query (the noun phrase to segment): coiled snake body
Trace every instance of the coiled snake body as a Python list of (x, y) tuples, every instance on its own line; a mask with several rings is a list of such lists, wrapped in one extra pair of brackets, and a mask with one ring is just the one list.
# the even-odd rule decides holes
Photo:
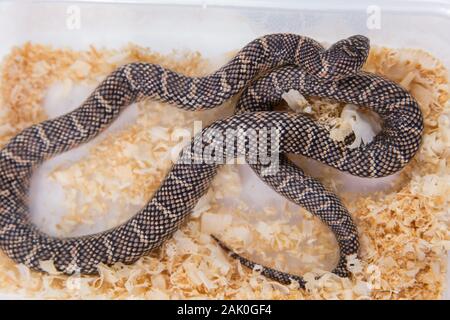
[[(415, 100), (404, 90), (395, 84), (378, 76), (358, 71), (367, 57), (369, 48), (367, 39), (359, 35), (338, 42), (326, 50), (317, 42), (309, 38), (291, 34), (273, 34), (256, 39), (243, 48), (229, 63), (209, 76), (192, 78), (178, 74), (157, 65), (142, 63), (132, 63), (119, 68), (105, 79), (82, 105), (70, 113), (32, 126), (19, 133), (0, 152), (0, 247), (9, 257), (34, 269), (41, 270), (40, 261), (52, 259), (57, 269), (68, 274), (76, 272), (88, 274), (97, 273), (97, 264), (131, 263), (158, 247), (175, 232), (207, 190), (220, 164), (205, 162), (187, 164), (180, 161), (175, 163), (158, 190), (144, 207), (124, 224), (101, 233), (76, 238), (57, 238), (44, 234), (29, 222), (27, 195), (31, 176), (35, 167), (50, 157), (75, 147), (96, 136), (115, 119), (127, 105), (145, 98), (156, 99), (175, 104), (187, 110), (196, 110), (215, 107), (244, 89), (234, 116), (217, 121), (202, 131), (203, 137), (212, 138), (215, 132), (238, 129), (260, 131), (275, 128), (279, 134), (279, 153), (297, 153), (313, 158), (336, 168), (359, 176), (378, 177), (389, 175), (403, 168), (417, 151), (423, 130), (421, 113)], [(320, 217), (334, 231), (340, 247), (341, 259), (333, 272), (341, 276), (348, 276), (347, 257), (358, 252), (358, 234), (351, 217), (336, 195), (328, 191), (317, 181), (306, 175), (281, 154), (278, 170), (262, 174), (266, 166), (259, 162), (251, 165), (264, 181), (281, 194)], [(305, 95), (319, 96), (366, 106), (378, 113), (383, 121), (383, 129), (372, 142), (355, 149), (347, 149), (345, 142), (336, 142), (331, 139), (328, 131), (304, 115), (271, 111), (272, 107), (280, 101), (282, 93), (290, 89), (297, 89)], [(284, 283), (293, 280), (304, 286), (302, 277), (263, 267), (262, 274)], [(246, 143), (243, 151), (238, 148), (231, 150), (232, 157), (242, 154), (248, 157), (255, 150), (251, 143)], [(193, 142), (183, 150), (181, 157), (198, 155), (199, 146)], [(254, 263), (230, 251), (231, 255), (250, 267), (255, 267)], [(249, 85), (250, 81), (268, 70), (273, 70)], [(210, 139), (200, 144), (200, 151), (212, 143)], [(215, 238), (223, 248), (229, 250), (225, 244)]]

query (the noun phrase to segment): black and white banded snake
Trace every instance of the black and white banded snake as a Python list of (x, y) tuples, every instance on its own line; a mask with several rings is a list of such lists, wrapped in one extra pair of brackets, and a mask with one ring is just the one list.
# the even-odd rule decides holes
[[(215, 107), (242, 91), (235, 115), (215, 122), (202, 131), (203, 137), (211, 137), (214, 131), (224, 132), (233, 129), (261, 131), (276, 128), (279, 135), (279, 170), (262, 174), (264, 167), (261, 163), (251, 164), (255, 172), (277, 192), (316, 215), (329, 226), (336, 236), (340, 249), (340, 260), (333, 272), (342, 277), (349, 276), (347, 257), (358, 253), (359, 246), (357, 230), (350, 215), (338, 197), (289, 161), (283, 153), (301, 154), (351, 174), (366, 177), (380, 177), (392, 174), (403, 168), (418, 150), (423, 130), (423, 119), (418, 105), (409, 93), (394, 83), (379, 76), (359, 71), (368, 56), (369, 46), (368, 39), (362, 36), (355, 36), (339, 41), (326, 50), (317, 42), (309, 38), (292, 34), (274, 34), (261, 37), (249, 43), (225, 66), (208, 76), (193, 78), (178, 74), (157, 65), (137, 62), (120, 67), (106, 78), (80, 107), (62, 116), (39, 123), (25, 129), (9, 141), (0, 152), (0, 247), (10, 258), (31, 268), (42, 271), (39, 261), (52, 260), (57, 270), (69, 274), (75, 273), (96, 274), (98, 264), (131, 263), (158, 247), (175, 232), (207, 190), (220, 165), (216, 163), (175, 163), (149, 202), (135, 215), (123, 224), (103, 232), (82, 237), (58, 238), (45, 234), (29, 221), (27, 197), (32, 171), (46, 159), (75, 147), (96, 136), (115, 120), (125, 107), (134, 102), (149, 98), (171, 103), (188, 110), (197, 110)], [(317, 96), (368, 107), (380, 115), (383, 122), (382, 130), (370, 143), (350, 150), (345, 143), (331, 140), (328, 130), (302, 114), (272, 111), (272, 107), (280, 102), (282, 93), (295, 88), (307, 96)], [(305, 283), (302, 277), (263, 267), (260, 273), (283, 283), (297, 281), (302, 288)], [(220, 245), (247, 266), (253, 268), (256, 264), (234, 253), (223, 243), (214, 237)], [(248, 157), (252, 151), (252, 145), (246, 144), (244, 150), (232, 150), (232, 156), (244, 155)], [(183, 149), (182, 156), (196, 153), (198, 147), (192, 143)], [(208, 143), (204, 142), (200, 149), (207, 147)]]

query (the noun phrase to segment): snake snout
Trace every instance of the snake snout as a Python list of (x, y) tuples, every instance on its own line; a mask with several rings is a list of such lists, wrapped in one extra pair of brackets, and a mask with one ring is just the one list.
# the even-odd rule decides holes
[(364, 52), (368, 52), (370, 47), (370, 40), (366, 37), (362, 35), (355, 35), (341, 41), (347, 42), (349, 46), (355, 48), (360, 51)]
[(370, 43), (367, 37), (360, 35), (355, 35), (339, 41), (335, 43), (323, 53), (322, 65), (324, 72), (325, 78), (336, 80), (352, 75), (358, 72), (364, 64), (368, 56), (370, 48)]
[(368, 55), (370, 47), (370, 42), (368, 38), (364, 36), (360, 35), (355, 35), (348, 38), (339, 41), (332, 45), (327, 51), (334, 55), (345, 55), (352, 58), (357, 58), (365, 60)]

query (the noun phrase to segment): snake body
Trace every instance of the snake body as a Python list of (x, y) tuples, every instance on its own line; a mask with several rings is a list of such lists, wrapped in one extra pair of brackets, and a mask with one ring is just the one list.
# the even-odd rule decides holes
[[(417, 151), (423, 129), (422, 117), (417, 104), (407, 92), (391, 82), (380, 77), (359, 72), (367, 56), (369, 47), (366, 37), (355, 36), (338, 42), (326, 50), (318, 43), (310, 38), (291, 34), (274, 34), (259, 38), (249, 43), (228, 63), (216, 72), (204, 77), (192, 78), (168, 70), (158, 65), (143, 63), (133, 63), (122, 66), (105, 78), (84, 103), (72, 112), (27, 128), (14, 137), (0, 152), (0, 248), (14, 261), (42, 271), (40, 261), (52, 260), (57, 270), (69, 274), (75, 273), (96, 274), (98, 264), (131, 263), (158, 247), (176, 231), (208, 189), (221, 164), (204, 162), (187, 164), (181, 161), (176, 162), (150, 201), (135, 215), (123, 224), (107, 231), (82, 237), (64, 238), (52, 237), (40, 231), (29, 221), (27, 196), (31, 177), (35, 168), (46, 159), (84, 143), (97, 135), (113, 122), (127, 105), (143, 99), (157, 99), (190, 110), (212, 108), (219, 105), (245, 88), (234, 116), (216, 121), (200, 133), (208, 139), (199, 145), (193, 142), (183, 149), (181, 159), (188, 155), (195, 157), (212, 144), (214, 134), (238, 129), (258, 132), (275, 128), (279, 134), (279, 152), (302, 154), (353, 174), (372, 177), (388, 175), (401, 169)], [(273, 105), (278, 102), (283, 90), (297, 88), (306, 95), (316, 95), (368, 106), (380, 114), (384, 121), (383, 131), (370, 143), (357, 149), (348, 149), (345, 144), (331, 140), (328, 131), (304, 115), (270, 111)], [(278, 172), (261, 175), (264, 181), (287, 198), (303, 206), (326, 222), (335, 234), (340, 247), (341, 259), (333, 272), (341, 276), (347, 276), (347, 257), (358, 252), (358, 233), (350, 215), (337, 197), (326, 189), (317, 181), (307, 176), (281, 154)], [(304, 282), (301, 277), (263, 267), (262, 274), (285, 283), (295, 280), (303, 287)], [(241, 155), (250, 156), (254, 149), (250, 142), (242, 149), (227, 150), (233, 156)], [(255, 267), (254, 263), (230, 251), (233, 256), (249, 267)], [(254, 170), (261, 174), (264, 164), (251, 164)], [(250, 81), (269, 70), (273, 70), (249, 86)], [(221, 246), (229, 250), (226, 245), (216, 238)]]
[[(325, 81), (294, 66), (286, 66), (273, 71), (268, 75), (259, 79), (244, 91), (236, 107), (236, 114), (252, 113), (271, 110), (282, 102), (282, 94), (291, 89), (299, 90), (304, 96), (316, 96), (367, 107), (379, 115), (383, 123), (383, 129), (369, 144), (353, 149), (346, 148), (345, 142), (337, 143), (330, 139), (328, 129), (305, 117), (303, 126), (297, 130), (297, 139), (302, 139), (302, 150), (291, 150), (292, 153), (298, 153), (326, 164), (344, 172), (363, 177), (383, 177), (397, 172), (407, 164), (416, 152), (421, 140), (423, 128), (422, 114), (415, 99), (401, 87), (382, 77), (362, 71), (335, 81)], [(359, 247), (357, 231), (346, 208), (337, 196), (328, 190), (317, 180), (307, 175), (284, 155), (280, 154), (279, 166), (276, 171), (263, 174), (263, 170), (268, 168), (260, 163), (249, 163), (255, 173), (273, 189), (291, 201), (305, 208), (325, 222), (336, 235), (341, 253), (339, 262), (333, 273), (346, 278), (349, 274), (347, 257), (357, 252)], [(214, 237), (217, 242), (234, 258), (239, 260), (244, 265), (252, 269), (258, 267), (263, 275), (283, 283), (288, 283), (295, 279), (302, 287), (305, 283), (302, 278), (255, 263), (233, 252), (226, 244)], [(258, 92), (263, 90), (266, 95), (259, 97), (250, 92), (254, 91)]]

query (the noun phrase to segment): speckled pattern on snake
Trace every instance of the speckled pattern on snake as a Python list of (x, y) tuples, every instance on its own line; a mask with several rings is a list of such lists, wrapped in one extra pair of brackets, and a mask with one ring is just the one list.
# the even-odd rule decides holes
[[(127, 105), (143, 99), (157, 99), (189, 110), (212, 109), (242, 91), (235, 115), (215, 122), (201, 131), (204, 138), (200, 146), (193, 142), (183, 149), (182, 155), (196, 155), (210, 145), (213, 132), (237, 129), (260, 131), (276, 129), (279, 135), (280, 164), (277, 171), (261, 174), (268, 167), (258, 162), (251, 166), (269, 186), (289, 199), (321, 218), (334, 232), (340, 248), (340, 260), (333, 272), (340, 276), (349, 276), (347, 257), (358, 253), (359, 246), (357, 230), (350, 215), (337, 196), (327, 190), (316, 180), (306, 175), (281, 154), (291, 153), (304, 155), (351, 174), (367, 177), (382, 177), (396, 172), (405, 166), (415, 154), (420, 144), (423, 129), (422, 116), (416, 102), (403, 88), (381, 77), (359, 71), (367, 57), (369, 49), (368, 39), (362, 36), (355, 36), (339, 41), (327, 49), (312, 39), (294, 34), (273, 34), (261, 37), (249, 43), (229, 62), (219, 70), (207, 76), (195, 78), (181, 75), (154, 64), (133, 63), (122, 66), (105, 78), (81, 106), (65, 115), (36, 124), (20, 132), (0, 152), (0, 248), (14, 261), (42, 271), (40, 261), (53, 260), (55, 267), (65, 273), (95, 274), (99, 263), (111, 265), (117, 262), (129, 264), (159, 247), (178, 229), (207, 190), (221, 164), (202, 161), (193, 164), (175, 163), (153, 196), (143, 208), (125, 223), (104, 232), (80, 237), (58, 238), (47, 235), (30, 222), (28, 211), (28, 191), (32, 174), (36, 166), (52, 156), (71, 149), (95, 137), (114, 121)], [(307, 96), (319, 96), (352, 103), (370, 108), (379, 114), (383, 122), (383, 129), (371, 142), (354, 149), (347, 148), (346, 143), (333, 141), (325, 128), (302, 114), (271, 111), (272, 107), (280, 101), (282, 92), (295, 88)], [(262, 266), (262, 274), (285, 284), (295, 280), (303, 287), (305, 283), (301, 277)], [(248, 142), (243, 150), (237, 147), (230, 152), (232, 156), (242, 155), (251, 156), (255, 146)], [(255, 267), (254, 263), (234, 253), (223, 243), (214, 237), (222, 247), (246, 266)]]

